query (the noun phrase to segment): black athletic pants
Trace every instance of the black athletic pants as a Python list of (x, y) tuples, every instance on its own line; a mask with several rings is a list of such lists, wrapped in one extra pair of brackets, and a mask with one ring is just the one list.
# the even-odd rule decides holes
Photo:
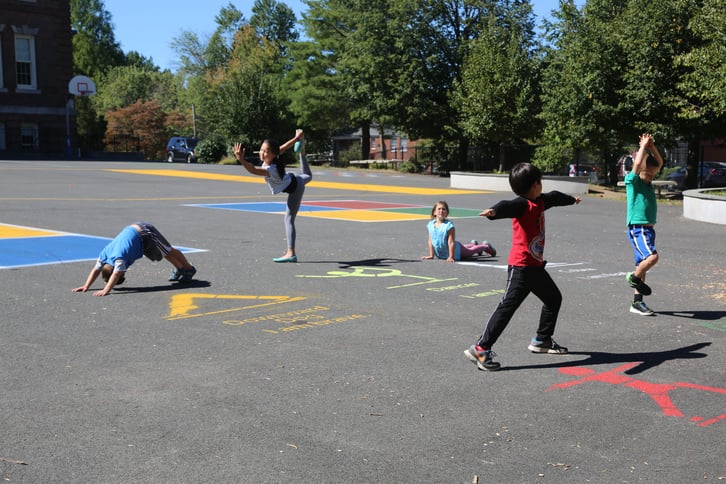
[(536, 336), (538, 340), (543, 341), (549, 339), (553, 335), (563, 296), (544, 266), (538, 267), (525, 267), (509, 266), (506, 287), (504, 296), (487, 322), (485, 329), (477, 344), (484, 348), (491, 348), (509, 323), (515, 312), (530, 293), (535, 294), (544, 304), (542, 308)]

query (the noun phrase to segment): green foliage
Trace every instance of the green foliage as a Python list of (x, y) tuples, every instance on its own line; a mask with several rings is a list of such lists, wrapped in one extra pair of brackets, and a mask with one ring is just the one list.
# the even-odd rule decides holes
[(353, 143), (353, 145), (347, 149), (339, 152), (337, 155), (336, 164), (340, 167), (346, 167), (350, 166), (350, 161), (359, 160), (361, 151), (360, 143)]
[(139, 101), (129, 106), (107, 113), (108, 125), (104, 139), (107, 151), (140, 151), (144, 153), (145, 159), (163, 160), (166, 140), (166, 135), (164, 127), (165, 115), (157, 101), (152, 100), (147, 102)]
[(418, 173), (421, 169), (419, 164), (414, 160), (408, 160), (398, 164), (398, 171), (404, 173)]
[(461, 127), (471, 140), (478, 142), (490, 140), (501, 143), (513, 142), (532, 134), (536, 110), (537, 80), (538, 76), (536, 59), (533, 54), (532, 8), (527, 4), (522, 5), (516, 4), (502, 12), (491, 11), (478, 38), (471, 41), (462, 69), (461, 78), (454, 91), (454, 96), (460, 109)]
[(199, 141), (195, 150), (197, 156), (198, 162), (205, 163), (218, 163), (227, 153), (227, 146), (222, 138), (216, 137), (206, 138)]
[(73, 36), (73, 55), (74, 73), (86, 75), (95, 81), (110, 68), (124, 63), (124, 54), (114, 36), (110, 13), (106, 12), (103, 0), (71, 0), (71, 26), (75, 32)]
[(74, 59), (79, 73), (95, 74), (100, 95), (93, 99), (77, 99), (79, 134), (90, 143), (104, 125), (104, 114), (140, 101), (156, 101), (163, 111), (167, 133), (191, 132), (192, 106), (197, 110), (196, 127), (202, 139), (244, 139), (256, 144), (269, 137), (285, 140), (297, 125), (304, 128), (311, 144), (323, 145), (336, 130), (362, 127), (363, 143), (338, 157), (341, 164), (368, 153), (366, 134), (371, 124), (393, 127), (413, 139), (430, 138), (430, 148), (421, 147), (413, 163), (429, 167), (440, 164), (445, 170), (471, 166), (471, 152), (485, 157), (489, 166), (498, 159), (502, 167), (530, 151), (503, 149), (527, 141), (539, 145), (533, 161), (547, 172), (555, 172), (574, 159), (613, 160), (645, 130), (655, 135), (659, 147), (666, 147), (680, 136), (688, 141), (692, 164), (701, 138), (721, 136), (726, 129), (726, 12), (723, 0), (588, 0), (580, 10), (573, 0), (563, 0), (540, 46), (535, 43), (530, 0), (305, 0), (307, 10), (302, 20), (306, 40), (300, 42), (292, 10), (276, 0), (255, 0), (249, 23), (232, 3), (218, 11), (216, 31), (205, 42), (192, 32), (182, 32), (175, 42), (180, 68), (176, 74), (158, 72), (151, 61), (134, 52), (121, 59), (101, 0), (71, 0), (73, 26), (79, 33), (74, 39)]

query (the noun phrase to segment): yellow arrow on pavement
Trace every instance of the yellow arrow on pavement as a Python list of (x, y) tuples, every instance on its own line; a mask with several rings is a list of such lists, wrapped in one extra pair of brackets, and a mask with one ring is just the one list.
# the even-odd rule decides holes
[[(186, 293), (172, 296), (169, 304), (170, 310), (165, 319), (173, 320), (219, 314), (242, 310), (262, 307), (299, 301), (307, 299), (303, 297), (278, 296), (239, 295), (218, 294)], [(250, 302), (242, 306), (211, 311), (194, 313), (193, 311), (199, 309), (198, 300), (242, 300)]]

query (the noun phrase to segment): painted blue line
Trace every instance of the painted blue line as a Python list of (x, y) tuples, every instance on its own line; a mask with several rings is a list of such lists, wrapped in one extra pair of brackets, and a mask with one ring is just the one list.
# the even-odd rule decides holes
[[(185, 206), (219, 209), (242, 211), (265, 213), (284, 213), (286, 210), (286, 204), (282, 202), (262, 202), (258, 203), (233, 203), (211, 204), (189, 204)], [(343, 210), (342, 208), (322, 206), (305, 205), (304, 202), (300, 208), (300, 212), (334, 211)]]
[[(96, 260), (98, 255), (111, 239), (107, 238), (89, 236), (74, 234), (0, 239), (0, 269), (6, 269), (13, 268)], [(201, 252), (205, 250), (175, 246), (179, 250), (184, 253)]]

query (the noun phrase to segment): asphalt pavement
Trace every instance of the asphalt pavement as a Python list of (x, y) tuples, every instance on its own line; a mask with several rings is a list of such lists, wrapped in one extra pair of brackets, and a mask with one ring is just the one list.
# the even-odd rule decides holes
[[(680, 204), (661, 203), (656, 231), (660, 262), (647, 276), (654, 293), (645, 299), (656, 315), (648, 318), (628, 312), (632, 291), (624, 280), (634, 263), (625, 232), (625, 202), (589, 195), (580, 204), (546, 211), (548, 270), (565, 296), (554, 339), (571, 350), (569, 355), (535, 355), (526, 349), (537, 325), (541, 303), (531, 294), (494, 347), (502, 371), (480, 372), (463, 354), (478, 337), (503, 292), (511, 233), (509, 220), (490, 221), (475, 214), (512, 194), (450, 189), (447, 177), (314, 167), (297, 223), (297, 263), (275, 264), (286, 248), (283, 224), (284, 196), (272, 196), (260, 178), (247, 176), (242, 167), (175, 163), (0, 160), (2, 214), (0, 221), (0, 480), (15, 483), (650, 483), (716, 482), (726, 480), (726, 267), (724, 263), (724, 227), (685, 219)], [(183, 249), (198, 271), (192, 284), (169, 283), (170, 263), (139, 260), (130, 268), (126, 282), (104, 298), (70, 291), (83, 283), (101, 247), (127, 224), (142, 220), (154, 223), (172, 244)], [(450, 203), (458, 241), (487, 240), (498, 249), (498, 255), (454, 264), (419, 259), (427, 253), (425, 225), (435, 201)]]

